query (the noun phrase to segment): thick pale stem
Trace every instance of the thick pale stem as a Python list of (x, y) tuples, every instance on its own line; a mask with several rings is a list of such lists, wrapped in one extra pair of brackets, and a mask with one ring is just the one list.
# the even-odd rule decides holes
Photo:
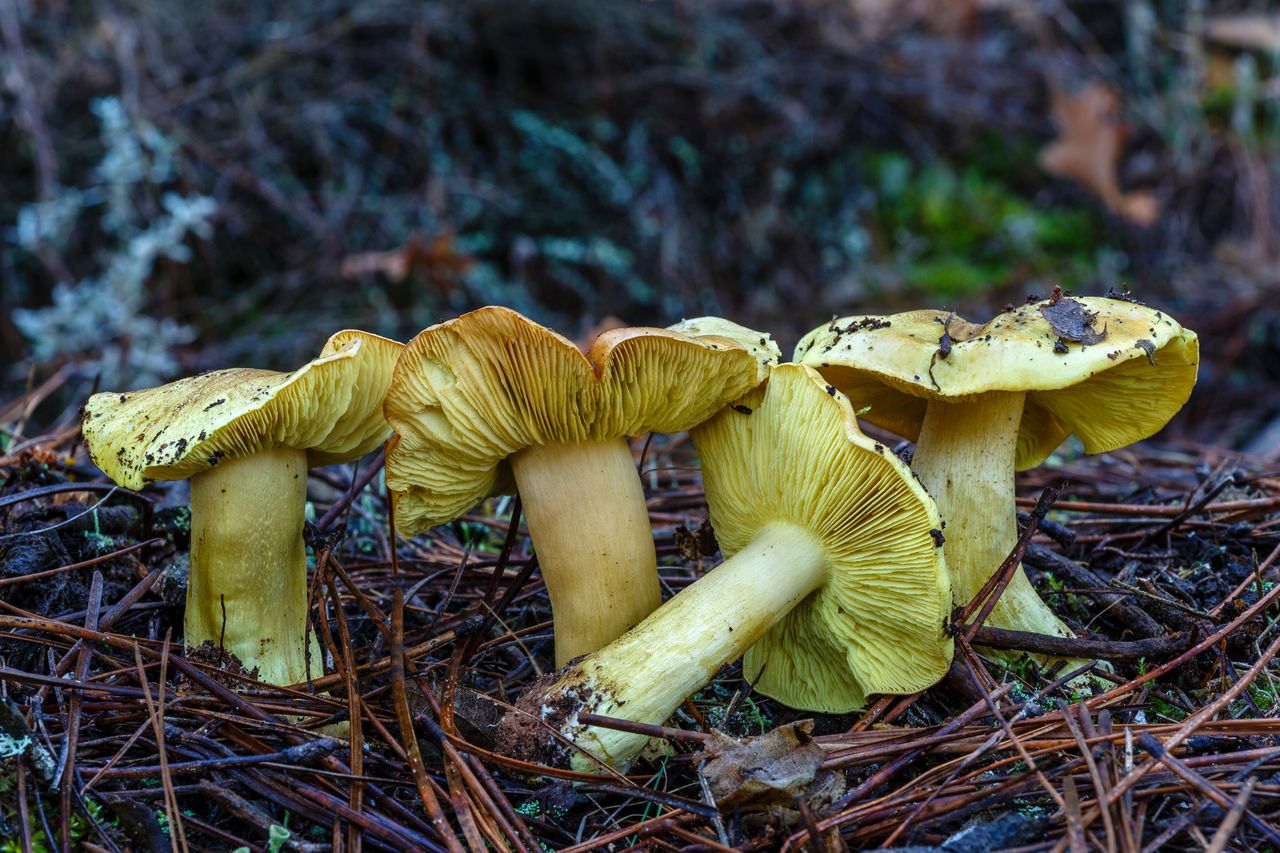
[[(967, 604), (1011, 552), (1017, 540), (1014, 468), (1017, 439), (1025, 398), (1022, 392), (989, 392), (965, 403), (929, 402), (913, 459), (912, 466), (936, 502), (946, 525), (944, 550), (956, 605)], [(986, 622), (990, 626), (1061, 636), (1073, 635), (1038, 596), (1020, 565)]]
[[(819, 540), (801, 526), (777, 522), (760, 530), (748, 547), (680, 593), (622, 637), (568, 669), (552, 687), (539, 693), (534, 705), (536, 712), (586, 751), (615, 767), (623, 767), (640, 752), (647, 740), (646, 736), (579, 724), (576, 717), (583, 711), (645, 723), (663, 723), (684, 699), (708, 683), (721, 666), (738, 658), (781, 618), (828, 579), (828, 556)], [(570, 757), (575, 769), (599, 773), (599, 765), (581, 753)]]
[[(190, 648), (209, 641), (235, 655), (247, 669), (258, 668), (261, 681), (290, 685), (307, 680), (307, 585), (305, 545), (302, 538), (308, 465), (305, 451), (274, 449), (238, 459), (227, 459), (191, 479), (191, 535), (190, 575), (184, 627), (186, 643)], [(323, 674), (323, 660), (312, 636), (311, 675)]]
[(662, 602), (656, 566), (656, 554), (642, 485), (625, 439), (532, 447), (512, 456), (510, 461), (553, 610), (557, 667), (608, 644), (642, 620)]

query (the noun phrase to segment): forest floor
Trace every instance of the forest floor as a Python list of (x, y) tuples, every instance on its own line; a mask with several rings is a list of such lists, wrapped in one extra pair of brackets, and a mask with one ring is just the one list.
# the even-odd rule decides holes
[[(200, 656), (184, 654), (180, 632), (190, 520), (180, 485), (139, 494), (114, 487), (91, 468), (73, 430), (14, 442), (0, 461), (0, 683), (0, 731), (3, 834), (15, 850), (53, 850), (64, 838), (86, 850), (377, 849), (538, 849), (828, 850), (886, 845), (953, 851), (1082, 849), (1274, 849), (1280, 842), (1280, 630), (1280, 469), (1251, 457), (1191, 443), (1139, 446), (1093, 458), (1064, 451), (1019, 480), (1020, 509), (1049, 508), (1034, 534), (1019, 543), (1038, 591), (1080, 637), (1068, 641), (960, 630), (955, 663), (946, 681), (920, 695), (876, 697), (864, 713), (840, 716), (798, 714), (752, 692), (736, 665), (725, 668), (668, 722), (666, 753), (613, 777), (591, 779), (492, 753), (493, 723), (530, 682), (553, 668), (549, 604), (511, 498), (492, 500), (462, 520), (415, 539), (391, 539), (378, 455), (360, 465), (313, 471), (312, 618), (332, 664), (309, 684), (283, 689), (226, 674)], [(636, 444), (667, 591), (680, 590), (719, 562), (689, 543), (707, 517), (691, 445), (678, 439)], [(1027, 650), (1111, 661), (1090, 680), (1039, 665)], [(720, 775), (741, 772), (766, 781), (763, 793), (725, 798)], [(726, 743), (714, 730), (747, 744), (725, 764)], [(323, 731), (348, 719), (350, 740)], [(21, 435), (20, 415), (5, 428)]]

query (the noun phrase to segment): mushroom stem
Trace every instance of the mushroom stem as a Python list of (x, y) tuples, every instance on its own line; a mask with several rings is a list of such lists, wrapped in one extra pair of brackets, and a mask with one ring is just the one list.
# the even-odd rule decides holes
[[(1017, 541), (1015, 490), (1015, 454), (1025, 398), (1024, 392), (989, 392), (964, 402), (929, 401), (911, 464), (937, 504), (941, 516), (946, 522), (944, 552), (950, 574), (954, 603), (963, 606), (970, 601), (1011, 552)], [(1020, 565), (986, 621), (988, 626), (1066, 637), (1074, 636), (1039, 597)]]
[[(545, 731), (538, 722), (529, 727), (528, 714), (555, 728), (591, 756), (575, 753), (568, 759), (573, 769), (585, 772), (601, 772), (594, 758), (622, 768), (643, 749), (647, 736), (577, 723), (579, 713), (588, 712), (644, 723), (661, 723), (669, 717), (683, 700), (709, 682), (721, 666), (738, 658), (779, 620), (829, 578), (828, 554), (816, 536), (796, 524), (777, 522), (763, 527), (747, 547), (667, 602), (628, 633), (564, 671), (552, 685), (525, 695), (504, 722), (500, 738), (511, 753), (524, 753), (543, 761), (556, 758), (542, 753)], [(518, 732), (531, 729), (534, 738), (524, 742)]]
[(604, 441), (532, 446), (509, 457), (554, 614), (556, 666), (602, 647), (626, 632), (659, 606), (662, 596), (656, 568), (656, 555), (643, 488), (626, 440), (621, 438)]
[(226, 459), (191, 479), (191, 532), (190, 573), (184, 627), (186, 645), (193, 648), (207, 641), (235, 655), (248, 671), (258, 667), (258, 679), (272, 684), (293, 684), (307, 680), (307, 637), (312, 643), (310, 667), (314, 675), (324, 671), (319, 645), (307, 629), (307, 575), (303, 532), (308, 464), (306, 451), (282, 448), (263, 451), (250, 456)]

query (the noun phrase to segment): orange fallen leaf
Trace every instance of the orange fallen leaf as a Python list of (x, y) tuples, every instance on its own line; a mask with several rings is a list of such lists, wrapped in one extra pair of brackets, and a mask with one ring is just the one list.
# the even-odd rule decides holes
[(866, 41), (878, 41), (891, 34), (921, 26), (934, 36), (972, 38), (978, 34), (982, 13), (1001, 12), (1015, 24), (1024, 29), (1036, 23), (1043, 14), (1034, 4), (1019, 0), (847, 0), (862, 39)]
[(458, 278), (472, 266), (473, 259), (456, 249), (453, 233), (444, 230), (425, 242), (419, 235), (410, 236), (398, 249), (354, 254), (344, 258), (340, 266), (340, 273), (344, 278), (353, 279), (380, 273), (395, 282), (402, 281), (411, 275), (417, 275), (429, 281), (445, 293), (451, 293), (456, 286)]
[(1038, 163), (1050, 174), (1080, 182), (1094, 192), (1111, 211), (1140, 226), (1151, 226), (1159, 216), (1159, 206), (1154, 194), (1147, 191), (1123, 192), (1118, 184), (1118, 168), (1128, 130), (1120, 116), (1120, 96), (1110, 85), (1097, 81), (1091, 81), (1072, 94), (1053, 86), (1050, 96), (1053, 119), (1059, 136), (1041, 151)]

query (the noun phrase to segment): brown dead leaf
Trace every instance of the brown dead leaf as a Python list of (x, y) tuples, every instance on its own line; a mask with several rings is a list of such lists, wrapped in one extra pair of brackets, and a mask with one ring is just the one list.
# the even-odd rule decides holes
[(340, 266), (340, 273), (344, 278), (355, 279), (370, 275), (380, 274), (395, 282), (400, 282), (412, 275), (420, 276), (448, 295), (456, 288), (459, 277), (473, 265), (473, 259), (457, 250), (453, 233), (442, 230), (427, 241), (417, 235), (412, 236), (400, 247), (390, 251), (358, 253), (345, 257)]
[(1047, 305), (1041, 307), (1040, 311), (1049, 323), (1054, 332), (1060, 339), (1090, 345), (1098, 343), (1106, 338), (1107, 332), (1105, 327), (1100, 331), (1095, 328), (1096, 312), (1088, 312), (1082, 303), (1069, 297), (1061, 297)]
[(1121, 103), (1119, 94), (1110, 86), (1099, 81), (1091, 81), (1072, 94), (1055, 87), (1051, 91), (1051, 104), (1054, 123), (1058, 130), (1058, 138), (1040, 152), (1039, 163), (1050, 174), (1080, 182), (1094, 192), (1110, 210), (1135, 224), (1146, 227), (1155, 223), (1159, 213), (1158, 202), (1153, 194), (1146, 191), (1122, 192), (1118, 182), (1118, 168), (1128, 130), (1120, 116)]
[(19, 448), (16, 452), (6, 455), (0, 455), (0, 464), (24, 467), (29, 466), (36, 467), (43, 466), (47, 467), (55, 465), (58, 460), (58, 454), (52, 445), (40, 443), (31, 446)]
[(712, 557), (720, 550), (712, 526), (708, 519), (704, 519), (695, 531), (691, 531), (683, 525), (677, 526), (673, 533), (673, 542), (681, 555), (687, 562), (695, 562), (704, 557)]
[(818, 813), (841, 795), (845, 786), (841, 775), (822, 768), (824, 752), (812, 738), (813, 720), (802, 720), (775, 729), (761, 736), (737, 739), (715, 731), (704, 749), (704, 756), (708, 759), (702, 771), (717, 804), (723, 807), (740, 807), (747, 810), (794, 807), (798, 796)]
[(463, 734), (471, 741), (485, 747), (492, 746), (494, 738), (505, 709), (487, 695), (463, 686), (457, 686), (453, 696), (453, 710), (455, 723)]
[(866, 41), (877, 41), (897, 32), (921, 26), (934, 36), (972, 38), (978, 35), (980, 19), (983, 13), (1000, 12), (1008, 16), (1014, 24), (1028, 30), (1044, 15), (1035, 5), (1021, 0), (847, 0), (857, 23), (860, 37)]

